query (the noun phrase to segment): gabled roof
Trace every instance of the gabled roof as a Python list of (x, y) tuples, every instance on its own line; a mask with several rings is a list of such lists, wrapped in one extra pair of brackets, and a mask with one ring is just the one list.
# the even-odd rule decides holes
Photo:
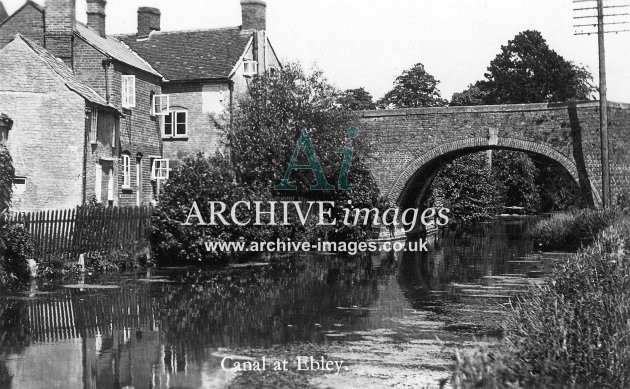
[(148, 62), (163, 75), (166, 80), (171, 81), (207, 79), (227, 79), (252, 39), (252, 33), (244, 33), (241, 27), (199, 30), (166, 32), (153, 31), (148, 39), (136, 40), (136, 34), (122, 35), (116, 36)]
[(119, 112), (115, 107), (107, 103), (107, 101), (92, 89), (79, 81), (74, 75), (71, 69), (61, 60), (55, 57), (49, 52), (40, 46), (20, 34), (16, 34), (15, 39), (21, 40), (30, 47), (33, 51), (42, 61), (45, 65), (49, 67), (52, 71), (58, 75), (67, 88), (75, 92), (91, 103)]
[(105, 38), (101, 36), (96, 32), (84, 24), (77, 21), (75, 33), (81, 38), (96, 49), (113, 59), (117, 60), (121, 62), (159, 77), (163, 76), (148, 63), (122, 42), (114, 38), (109, 36)]
[[(5, 20), (0, 20), (0, 26), (11, 19), (21, 11), (27, 6), (29, 6), (29, 5), (33, 7), (38, 11), (43, 14), (44, 13), (44, 9), (42, 6), (35, 2), (31, 0), (27, 0), (21, 7), (12, 14), (4, 19)], [(0, 1), (0, 6), (2, 6), (2, 4)]]
[(2, 22), (9, 17), (8, 13), (7, 13), (5, 8), (1, 0), (0, 1), (0, 22)]

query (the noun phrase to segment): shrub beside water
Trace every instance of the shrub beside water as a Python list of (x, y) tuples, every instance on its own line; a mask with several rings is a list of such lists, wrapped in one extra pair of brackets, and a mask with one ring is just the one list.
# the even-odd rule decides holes
[[(453, 374), (453, 386), (457, 388), (566, 388), (591, 388), (625, 388), (630, 386), (630, 217), (620, 217), (597, 235), (592, 244), (577, 254), (561, 262), (542, 286), (535, 287), (515, 304), (505, 323), (507, 343), (506, 348), (497, 353), (483, 348), (473, 354), (457, 358), (458, 362)], [(609, 220), (611, 213), (603, 212), (599, 217), (592, 216), (591, 220)]]

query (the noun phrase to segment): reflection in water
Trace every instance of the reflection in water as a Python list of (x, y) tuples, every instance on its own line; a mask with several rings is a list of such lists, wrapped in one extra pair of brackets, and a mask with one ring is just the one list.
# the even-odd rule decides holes
[(220, 367), (221, 357), (237, 346), (265, 348), (290, 342), (308, 342), (319, 343), (348, 339), (349, 332), (394, 327), (411, 311), (443, 312), (462, 303), (452, 285), (484, 284), (484, 277), (514, 272), (511, 266), (533, 249), (530, 242), (522, 239), (527, 218), (475, 225), (474, 232), (442, 231), (432, 238), (432, 247), (429, 253), (379, 253), (350, 258), (330, 255), (290, 256), (278, 259), (268, 266), (212, 272), (188, 269), (161, 269), (148, 274), (105, 275), (88, 280), (90, 284), (117, 285), (116, 289), (71, 289), (48, 285), (33, 286), (30, 291), (0, 298), (0, 387), (39, 388), (45, 382), (48, 388), (190, 388), (224, 386), (232, 377)]

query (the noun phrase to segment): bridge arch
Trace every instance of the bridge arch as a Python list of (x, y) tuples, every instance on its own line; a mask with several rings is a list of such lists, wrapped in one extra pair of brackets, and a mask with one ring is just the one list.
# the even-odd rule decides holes
[(601, 207), (601, 200), (598, 191), (588, 177), (580, 174), (578, 168), (570, 158), (550, 146), (535, 142), (520, 139), (492, 136), (490, 138), (486, 137), (468, 138), (445, 143), (424, 153), (409, 163), (398, 176), (387, 197), (402, 207), (413, 207), (417, 205), (416, 200), (424, 197), (433, 180), (439, 171), (440, 165), (444, 162), (449, 162), (461, 156), (478, 151), (506, 149), (505, 150), (520, 151), (538, 155), (555, 162), (564, 167), (573, 178), (582, 190), (586, 199), (594, 206)]

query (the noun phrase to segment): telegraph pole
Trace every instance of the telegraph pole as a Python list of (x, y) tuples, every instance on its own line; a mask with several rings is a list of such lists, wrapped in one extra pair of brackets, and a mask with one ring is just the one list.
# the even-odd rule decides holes
[(608, 120), (606, 71), (605, 52), (603, 0), (597, 0), (598, 39), (599, 59), (599, 85), (600, 89), (599, 93), (600, 97), (600, 125), (601, 147), (602, 190), (603, 196), (603, 205), (605, 209), (611, 207), (610, 188), (610, 170), (609, 155)]
[[(625, 25), (629, 22), (617, 18), (622, 17), (627, 17), (629, 13), (611, 13), (607, 15), (603, 14), (605, 9), (623, 8), (627, 8), (629, 5), (620, 4), (604, 6), (604, 0), (574, 0), (573, 3), (582, 3), (596, 1), (596, 7), (588, 7), (574, 8), (575, 12), (597, 10), (597, 15), (588, 15), (581, 14), (573, 19), (597, 19), (597, 24), (577, 24), (573, 26), (576, 28), (597, 26), (599, 58), (599, 95), (600, 117), (601, 157), (603, 207), (608, 209), (611, 205), (610, 172), (609, 153), (607, 93), (606, 67), (605, 52), (605, 33), (616, 33), (628, 31), (619, 29), (607, 31), (605, 29), (605, 25)], [(596, 32), (582, 31), (574, 33), (576, 35), (590, 35)], [(604, 16), (616, 18), (609, 23), (605, 23)]]

